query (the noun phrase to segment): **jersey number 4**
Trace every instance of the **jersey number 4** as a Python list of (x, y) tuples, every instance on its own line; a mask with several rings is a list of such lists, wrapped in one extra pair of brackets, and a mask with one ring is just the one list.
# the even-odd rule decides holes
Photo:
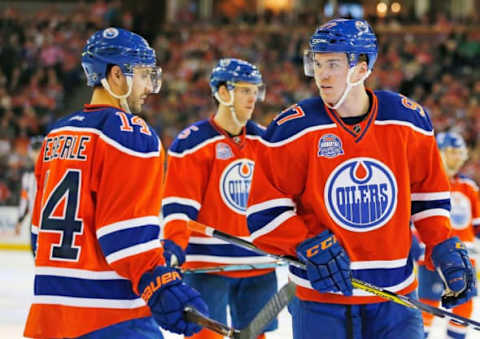
[[(68, 170), (64, 176), (52, 191), (49, 196), (43, 209), (41, 215), (41, 230), (61, 233), (60, 242), (59, 244), (52, 245), (50, 258), (53, 260), (70, 261), (77, 261), (80, 253), (80, 247), (73, 245), (75, 237), (75, 233), (80, 234), (83, 232), (83, 221), (76, 216), (78, 211), (80, 193), (81, 173), (79, 170)], [(60, 217), (52, 215), (63, 200), (64, 202), (63, 215)]]

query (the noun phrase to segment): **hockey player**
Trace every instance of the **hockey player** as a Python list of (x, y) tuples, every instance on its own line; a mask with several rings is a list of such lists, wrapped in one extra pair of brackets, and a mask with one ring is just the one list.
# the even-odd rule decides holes
[[(475, 237), (475, 228), (480, 226), (480, 210), (478, 193), (478, 188), (474, 181), (458, 173), (459, 170), (467, 159), (467, 149), (463, 139), (459, 134), (451, 132), (442, 132), (437, 135), (436, 140), (441, 153), (444, 166), (450, 181), (451, 205), (451, 221), (453, 232), (466, 246), (467, 250), (473, 250), (473, 244)], [(436, 307), (438, 306), (444, 291), (442, 281), (438, 273), (427, 269), (424, 264), (423, 260), (420, 260), (418, 274), (419, 286), (418, 293), (421, 301)], [(459, 339), (465, 338), (468, 328), (450, 321), (447, 326), (447, 337)], [(453, 308), (453, 313), (467, 318), (471, 317), (473, 309), (473, 302), (471, 298), (470, 300)], [(423, 317), (425, 333), (427, 338), (433, 320), (433, 315), (423, 312)], [(476, 266), (472, 260), (472, 267)]]
[(161, 83), (161, 69), (156, 66), (155, 52), (141, 36), (122, 29), (108, 28), (97, 32), (88, 40), (82, 54), (82, 63), (89, 86), (94, 86), (91, 102), (80, 110), (56, 122), (45, 139), (35, 169), (38, 186), (33, 214), (33, 225), (38, 228), (34, 295), (24, 334), (27, 338), (163, 338), (158, 325), (170, 331), (190, 335), (200, 330), (200, 326), (186, 321), (183, 315), (184, 308), (188, 303), (202, 312), (208, 312), (198, 293), (184, 283), (176, 270), (166, 266), (159, 238), (159, 219), (164, 153), (159, 139), (154, 130), (137, 115), (148, 95), (159, 91)]
[(305, 55), (305, 73), (314, 78), (321, 96), (304, 100), (280, 113), (267, 128), (259, 151), (247, 211), (248, 224), (253, 242), (263, 249), (278, 254), (296, 256), (306, 263), (306, 270), (291, 267), (290, 277), (297, 285), (298, 302), (292, 303), (293, 333), (295, 339), (318, 338), (423, 338), (421, 312), (352, 288), (351, 277), (356, 278), (400, 294), (415, 297), (416, 284), (412, 261), (408, 258), (411, 240), (410, 217), (414, 220), (422, 240), (427, 246), (426, 260), (429, 267), (441, 269), (452, 294), (442, 305), (450, 307), (470, 299), (475, 288), (475, 279), (467, 252), (457, 238), (452, 238), (449, 217), (449, 181), (443, 170), (428, 114), (419, 104), (399, 94), (387, 91), (375, 91), (365, 88), (364, 81), (371, 72), (377, 56), (377, 39), (370, 25), (364, 20), (334, 19), (318, 28), (309, 41), (310, 48)]
[(32, 252), (35, 253), (36, 239), (37, 234), (36, 229), (31, 228), (31, 219), (36, 191), (36, 182), (33, 168), (41, 148), (43, 141), (43, 136), (35, 136), (30, 139), (28, 150), (28, 154), (29, 162), (24, 173), (22, 174), (20, 202), (19, 206), (17, 224), (16, 222), (15, 232), (18, 236), (21, 233), (25, 220), (28, 219), (28, 223), (31, 236), (30, 243)]
[[(206, 238), (199, 234), (191, 234), (187, 229), (188, 220), (198, 221), (237, 236), (249, 236), (245, 215), (250, 183), (255, 164), (256, 152), (259, 137), (264, 131), (260, 126), (250, 120), (257, 100), (263, 100), (265, 93), (261, 75), (256, 66), (240, 59), (221, 59), (211, 73), (210, 82), (212, 93), (218, 104), (218, 111), (210, 119), (197, 122), (183, 131), (177, 136), (168, 152), (167, 171), (163, 204), (165, 246), (183, 262), (186, 254), (185, 269), (218, 265), (267, 262), (268, 258), (212, 238)], [(263, 269), (206, 274), (190, 274), (185, 277), (185, 281), (200, 292), (207, 304), (212, 318), (225, 323), (227, 319), (227, 304), (229, 308), (233, 327), (244, 328), (277, 290), (276, 274), (272, 269)], [(205, 328), (193, 338), (224, 338)], [(269, 331), (276, 328), (276, 321), (264, 330)]]

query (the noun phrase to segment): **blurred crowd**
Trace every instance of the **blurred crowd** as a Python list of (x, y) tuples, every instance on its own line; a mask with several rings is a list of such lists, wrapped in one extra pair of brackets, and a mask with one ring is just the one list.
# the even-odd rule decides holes
[[(323, 18), (306, 13), (293, 17), (281, 14), (266, 13), (262, 18), (245, 16), (233, 22), (222, 16), (214, 22), (198, 21), (189, 9), (178, 12), (178, 20), (192, 24), (174, 25), (164, 24), (159, 31), (145, 31), (148, 27), (137, 27), (135, 14), (123, 9), (120, 1), (97, 1), (92, 4), (81, 3), (73, 11), (67, 12), (49, 8), (28, 15), (10, 8), (0, 13), (0, 205), (18, 205), (21, 173), (32, 165), (27, 158), (28, 141), (31, 136), (45, 134), (54, 120), (67, 113), (66, 108), (79, 88), (86, 84), (80, 64), (81, 50), (86, 40), (95, 30), (111, 25), (119, 26), (136, 31), (147, 36), (156, 50), (159, 62), (163, 69), (163, 86), (160, 94), (149, 98), (144, 108), (144, 117), (159, 133), (167, 148), (177, 133), (194, 121), (207, 118), (215, 112), (216, 107), (209, 88), (208, 77), (215, 62), (222, 57), (238, 57), (256, 64), (261, 69), (267, 89), (266, 101), (257, 104), (254, 119), (265, 125), (279, 112), (297, 101), (318, 94), (313, 79), (304, 77), (302, 56), (310, 35)], [(480, 70), (477, 65), (480, 54), (480, 30), (458, 25), (446, 16), (440, 15), (427, 20), (423, 19), (406, 29), (396, 20), (371, 20), (378, 35), (380, 46), (378, 59), (367, 84), (370, 88), (398, 91), (420, 103), (429, 110), (436, 131), (453, 129), (464, 136), (470, 148), (470, 159), (463, 171), (480, 183)]]

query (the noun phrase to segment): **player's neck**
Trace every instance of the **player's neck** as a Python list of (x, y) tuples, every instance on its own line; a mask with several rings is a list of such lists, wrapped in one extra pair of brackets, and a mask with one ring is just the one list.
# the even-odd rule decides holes
[(244, 125), (240, 124), (233, 119), (232, 113), (228, 107), (223, 105), (220, 105), (214, 117), (214, 120), (216, 124), (227, 132), (231, 135), (239, 135), (241, 132)]
[(90, 104), (95, 105), (107, 105), (114, 106), (120, 108), (121, 108), (121, 106), (119, 101), (120, 100), (113, 97), (102, 87), (96, 87), (93, 92)]
[(336, 110), (340, 117), (344, 118), (349, 117), (354, 117), (363, 115), (367, 113), (369, 109), (370, 105), (370, 99), (363, 84), (352, 88), (348, 94), (343, 104), (338, 108)]

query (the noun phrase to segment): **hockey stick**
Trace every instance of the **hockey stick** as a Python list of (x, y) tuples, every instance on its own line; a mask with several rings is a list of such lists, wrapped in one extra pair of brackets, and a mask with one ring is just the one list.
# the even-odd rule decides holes
[(286, 263), (277, 259), (276, 261), (270, 262), (250, 264), (240, 264), (224, 265), (196, 268), (182, 269), (181, 272), (190, 274), (194, 273), (198, 274), (199, 273), (226, 272), (232, 271), (253, 270), (264, 269), (268, 269), (286, 265)]
[[(363, 290), (372, 294), (402, 305), (407, 307), (414, 308), (427, 312), (439, 317), (445, 317), (459, 324), (466, 326), (471, 326), (476, 330), (480, 330), (480, 322), (459, 316), (455, 314), (423, 303), (413, 298), (395, 293), (352, 277), (352, 283), (353, 287)], [(262, 250), (252, 243), (242, 239), (214, 229), (214, 228), (189, 220), (188, 226), (191, 230), (210, 236), (221, 239), (241, 247), (249, 249), (257, 253), (265, 255), (279, 260), (283, 260), (289, 264), (305, 270), (307, 266), (297, 258), (289, 256), (282, 256), (269, 253)]]
[(263, 332), (264, 328), (271, 322), (290, 301), (295, 296), (295, 285), (293, 282), (289, 282), (280, 289), (257, 314), (253, 320), (245, 328), (240, 330), (229, 327), (219, 322), (205, 316), (192, 307), (186, 307), (184, 311), (187, 321), (198, 323), (204, 327), (228, 337), (236, 339), (254, 339)]

